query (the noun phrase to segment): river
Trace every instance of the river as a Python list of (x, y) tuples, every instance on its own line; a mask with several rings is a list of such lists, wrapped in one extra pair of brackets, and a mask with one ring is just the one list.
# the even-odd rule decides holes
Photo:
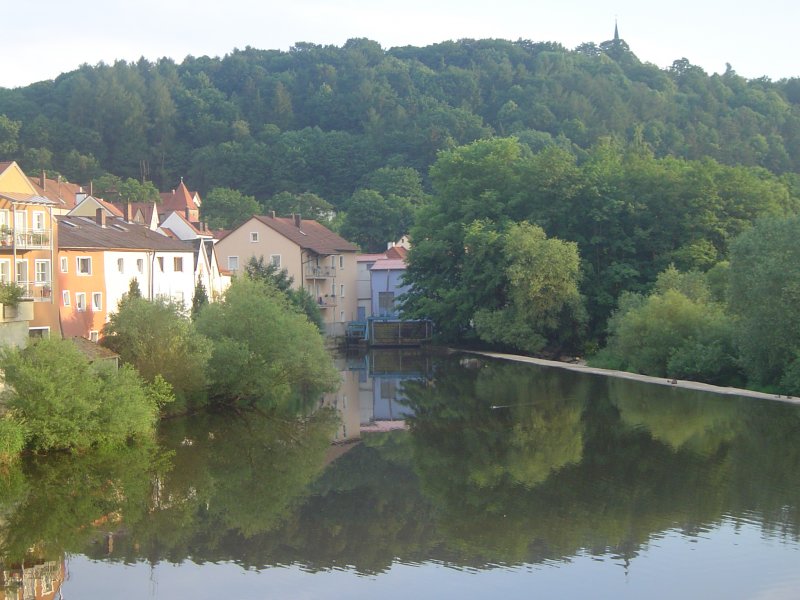
[(796, 598), (800, 590), (800, 406), (645, 383), (464, 354), (386, 351), (339, 358), (343, 387), (295, 415), (202, 415), (165, 422), (156, 444), (119, 451), (29, 459), (0, 473), (0, 600), (29, 598), (114, 599), (414, 598)]

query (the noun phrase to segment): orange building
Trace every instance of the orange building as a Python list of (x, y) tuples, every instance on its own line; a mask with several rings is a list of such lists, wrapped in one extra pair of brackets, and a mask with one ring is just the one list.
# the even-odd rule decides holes
[(57, 292), (54, 288), (53, 265), (57, 243), (57, 230), (53, 214), (55, 202), (41, 195), (15, 162), (0, 163), (0, 281), (14, 282), (23, 289), (25, 298), (34, 299), (34, 314), (29, 326), (30, 336), (59, 335), (59, 323), (58, 306), (53, 299)]
[(105, 292), (105, 278), (104, 249), (100, 248), (88, 249), (60, 249), (58, 255), (59, 259), (58, 274), (60, 297), (58, 298), (62, 333), (65, 338), (80, 337), (88, 336), (92, 341), (97, 341), (107, 318), (107, 300)]

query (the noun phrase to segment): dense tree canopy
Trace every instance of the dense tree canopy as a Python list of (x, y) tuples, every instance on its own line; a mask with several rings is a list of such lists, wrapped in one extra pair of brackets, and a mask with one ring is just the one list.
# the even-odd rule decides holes
[(492, 135), (516, 135), (534, 150), (553, 144), (589, 148), (605, 136), (650, 149), (656, 155), (698, 159), (707, 155), (724, 164), (762, 166), (779, 173), (800, 171), (800, 80), (746, 80), (730, 68), (721, 74), (710, 74), (680, 58), (667, 70), (640, 61), (622, 40), (582, 44), (572, 51), (552, 42), (463, 39), (425, 46), (384, 49), (374, 41), (354, 38), (340, 47), (298, 43), (287, 51), (248, 48), (233, 51), (222, 58), (188, 57), (179, 63), (166, 59), (85, 66), (52, 80), (0, 93), (0, 159), (19, 158), (26, 170), (53, 169), (73, 180), (98, 176), (96, 167), (124, 178), (148, 179), (164, 190), (184, 175), (204, 194), (214, 187), (232, 187), (263, 201), (280, 192), (312, 192), (339, 207), (372, 171), (384, 167), (413, 167), (424, 175), (439, 151)]

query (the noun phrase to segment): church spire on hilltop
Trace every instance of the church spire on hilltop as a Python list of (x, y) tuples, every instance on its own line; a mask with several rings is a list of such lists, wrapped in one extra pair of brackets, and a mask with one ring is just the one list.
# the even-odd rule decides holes
[(614, 42), (619, 42), (620, 38), (619, 37), (617, 19), (615, 16), (615, 20), (614, 39), (613, 37)]

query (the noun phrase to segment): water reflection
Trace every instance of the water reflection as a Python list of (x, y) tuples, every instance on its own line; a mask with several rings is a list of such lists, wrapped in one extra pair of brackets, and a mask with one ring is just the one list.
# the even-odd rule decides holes
[[(340, 420), (328, 409), (298, 418), (245, 414), (234, 416), (208, 415), (166, 423), (158, 447), (128, 449), (117, 455), (58, 456), (19, 463), (0, 474), (0, 543), (7, 572), (16, 564), (60, 564), (65, 551), (120, 565), (138, 561), (204, 564), (227, 561), (258, 570), (295, 564), (310, 572), (339, 569), (377, 577), (398, 565), (445, 565), (474, 571), (541, 563), (564, 564), (580, 556), (609, 557), (628, 567), (666, 536), (713, 538), (721, 528), (759, 527), (763, 537), (796, 553), (800, 536), (800, 412), (797, 407), (716, 396), (510, 363), (423, 354), (342, 359), (339, 365), (346, 379), (342, 389), (322, 402), (343, 411)], [(401, 416), (408, 428), (382, 433), (362, 433), (367, 425)]]

